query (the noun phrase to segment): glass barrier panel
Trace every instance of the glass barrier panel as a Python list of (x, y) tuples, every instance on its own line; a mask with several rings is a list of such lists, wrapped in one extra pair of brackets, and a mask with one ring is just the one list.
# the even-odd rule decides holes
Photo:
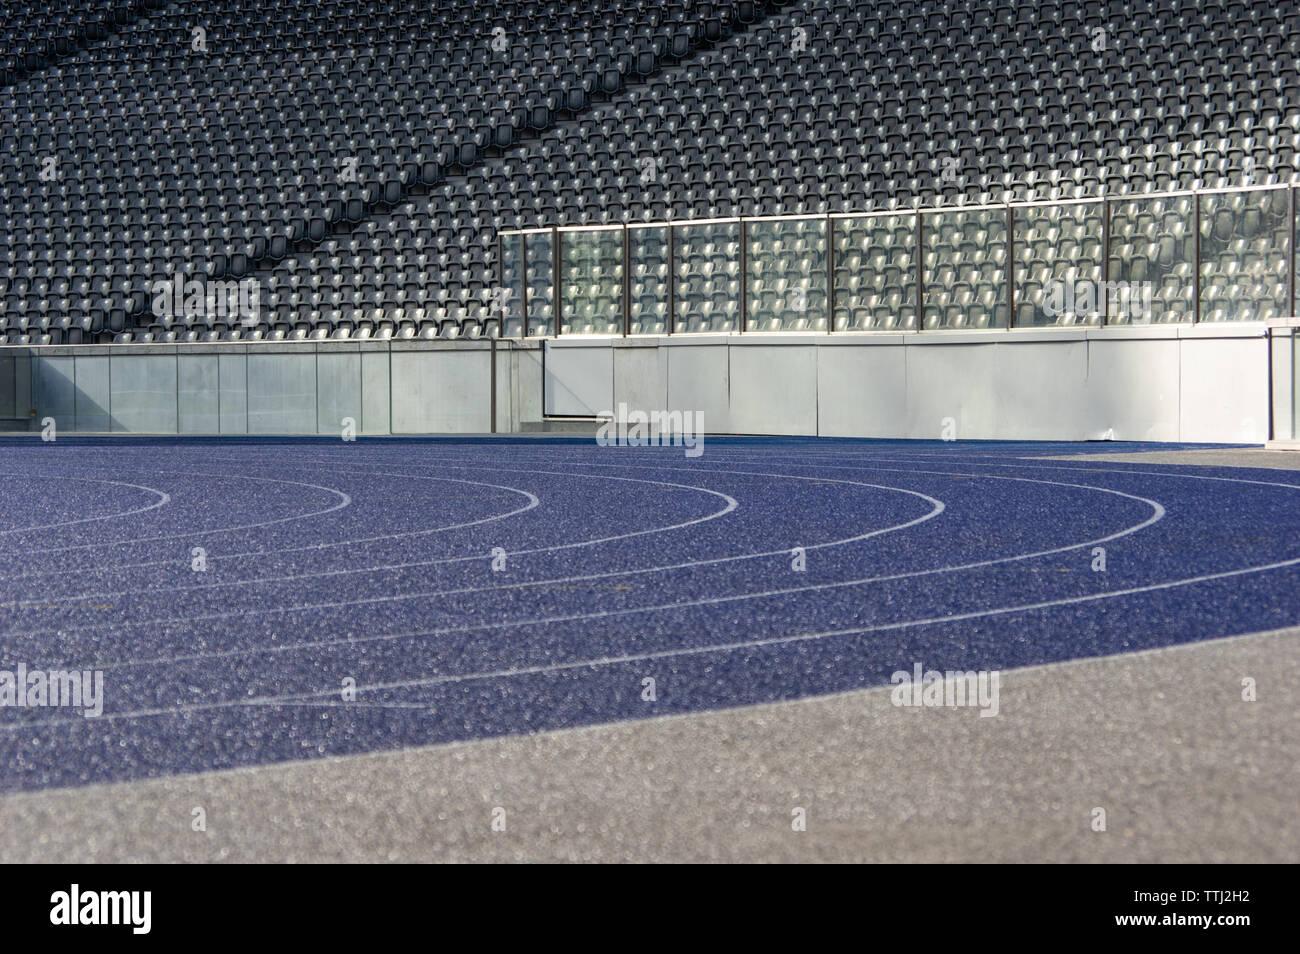
[(1189, 196), (1113, 200), (1111, 205), (1110, 256), (1107, 296), (1107, 324), (1127, 324), (1184, 322), (1193, 320), (1195, 307), (1194, 288), (1195, 237), (1194, 232), (1195, 199)]
[(623, 275), (624, 265), (622, 228), (597, 230), (560, 232), (562, 272), (561, 293), (561, 334), (623, 334)]
[(668, 228), (664, 226), (628, 228), (630, 283), (630, 298), (629, 307), (630, 323), (629, 334), (668, 334), (670, 265), (668, 245)]
[(746, 223), (746, 330), (758, 332), (787, 331), (827, 331), (827, 253), (826, 218), (819, 217), (811, 219), (755, 221)]
[(503, 337), (523, 337), (523, 276), (522, 261), (524, 237), (519, 233), (501, 235), (501, 282), (494, 305), (489, 314), (489, 319), (496, 318), (500, 323), (500, 332)]
[(529, 336), (548, 336), (555, 333), (554, 318), (554, 283), (553, 236), (551, 232), (531, 233), (525, 236), (525, 258), (527, 273), (527, 332)]
[(1015, 327), (1047, 326), (1100, 325), (1107, 301), (1101, 293), (1104, 276), (1104, 203), (1098, 202), (1015, 208), (1013, 245), (1016, 259)]
[(741, 288), (739, 267), (740, 227), (738, 222), (674, 226), (675, 277), (674, 296), (674, 331), (681, 333), (708, 332), (730, 332), (739, 330), (739, 307)]
[(928, 329), (1005, 328), (1008, 324), (1007, 304), (1006, 209), (956, 209), (923, 213), (924, 327)]
[(1291, 254), (1290, 208), (1288, 190), (1280, 189), (1202, 195), (1200, 201), (1200, 320), (1214, 322), (1267, 320), (1287, 316)]
[(916, 254), (917, 218), (915, 212), (836, 219), (832, 220), (835, 247), (834, 318), (836, 331), (885, 330), (915, 330), (917, 326), (916, 308), (918, 259)]

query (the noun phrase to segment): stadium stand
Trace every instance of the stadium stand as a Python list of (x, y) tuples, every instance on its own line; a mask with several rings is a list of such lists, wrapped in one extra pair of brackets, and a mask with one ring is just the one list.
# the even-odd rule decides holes
[[(385, 0), (356, 4), (278, 1), (249, 10), (218, 3), (170, 4), (65, 61), (0, 92), (0, 109), (16, 121), (4, 144), (17, 161), (7, 166), (3, 188), (6, 222), (16, 224), (4, 240), (5, 320), (24, 335), (55, 342), (126, 331), (129, 320), (147, 314), (149, 284), (178, 270), (190, 276), (243, 278), (258, 264), (310, 249), (303, 262), (332, 268), (352, 294), (295, 287), (270, 288), (270, 309), (320, 327), (362, 296), (368, 305), (392, 287), (351, 278), (336, 246), (320, 247), (327, 235), (398, 201), (416, 184), (430, 185), (586, 105), (592, 96), (618, 90), (634, 71), (650, 72), (667, 56), (682, 56), (733, 15), (732, 8), (676, 2), (662, 9), (653, 4), (502, 3), (489, 10), (471, 1), (417, 9)], [(426, 237), (435, 264), (473, 223), (454, 221), (436, 233), (427, 225), (416, 235), (416, 255), (423, 255)], [(372, 220), (364, 231), (367, 241), (398, 248), (400, 233), (384, 234)], [(408, 270), (395, 301), (404, 302), (406, 284), (428, 284), (428, 275)], [(360, 237), (340, 251), (362, 257)]]
[[(1300, 11), (1255, 0), (1010, 3), (1006, 0), (913, 0), (884, 4), (826, 0), (773, 3), (454, 2), (423, 10), (382, 0), (357, 4), (277, 0), (247, 10), (216, 3), (133, 5), (109, 33), (95, 3), (52, 24), (23, 11), (5, 35), (8, 86), (0, 90), (0, 111), (14, 120), (3, 142), (0, 330), (8, 343), (522, 335), (522, 323), (491, 308), (499, 269), (508, 288), (525, 284), (496, 251), (501, 230), (635, 223), (625, 264), (620, 233), (566, 232), (557, 274), (551, 233), (527, 236), (528, 334), (620, 332), (626, 295), (629, 331), (828, 330), (1097, 323), (1097, 313), (1046, 310), (1044, 286), (1064, 278), (1152, 282), (1154, 320), (1247, 320), (1286, 314), (1294, 216), (1291, 190), (1157, 198), (1165, 191), (1296, 184), (1300, 129)], [(255, 327), (150, 315), (148, 284), (174, 274), (258, 280), (265, 310)], [(827, 215), (882, 212), (823, 224), (781, 219), (747, 225), (707, 220), (671, 231), (660, 222), (742, 216)], [(1004, 202), (1051, 201), (1052, 206), (1020, 209), (1012, 249)], [(79, 35), (100, 23), (86, 50), (50, 37)], [(1006, 288), (1008, 258), (1014, 258), (1016, 295)], [(557, 282), (565, 319), (556, 328)], [(918, 309), (916, 269), (927, 292)], [(23, 59), (38, 39), (41, 61)], [(1190, 279), (1199, 260), (1200, 300)]]
[(9, 5), (0, 24), (0, 86), (6, 86), (53, 63), (59, 58), (107, 36), (118, 27), (130, 22), (145, 11), (162, 7), (166, 0), (131, 0), (125, 3), (111, 0), (68, 0), (54, 9), (39, 3), (18, 3)]

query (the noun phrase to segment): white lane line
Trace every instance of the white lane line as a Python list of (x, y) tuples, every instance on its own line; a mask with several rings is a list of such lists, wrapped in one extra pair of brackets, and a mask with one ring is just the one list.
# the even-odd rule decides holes
[[(24, 629), (21, 634), (13, 631), (0, 633), (0, 635), (20, 635), (29, 636), (62, 634), (108, 629), (120, 629), (160, 624), (183, 623), (260, 615), (270, 615), (320, 609), (331, 609), (420, 598), (429, 594), (410, 594), (378, 597), (258, 610), (244, 610), (185, 617), (167, 617), (135, 621), (129, 623), (111, 622), (38, 630)], [(594, 479), (623, 481), (697, 491), (721, 498), (726, 502), (723, 507), (712, 513), (677, 524), (629, 532), (597, 539), (515, 551), (507, 556), (555, 552), (652, 534), (665, 533), (700, 524), (727, 515), (739, 507), (738, 502), (729, 495), (718, 491), (671, 482), (607, 475), (578, 475), (573, 473), (554, 472), (552, 476), (586, 476)], [(449, 563), (493, 559), (491, 552), (454, 558), (445, 558), (431, 563)]]
[[(100, 478), (80, 477), (57, 474), (0, 473), (4, 477), (26, 478), (44, 480), (64, 480), (113, 485), (142, 491), (155, 495), (158, 499), (149, 506), (93, 517), (76, 519), (46, 524), (0, 530), (0, 535), (21, 534), (37, 531), (118, 519), (139, 514), (165, 506), (172, 500), (168, 494), (158, 489), (131, 483)], [(42, 551), (24, 549), (23, 555)]]
[[(1036, 471), (1067, 471), (1085, 474), (1110, 474), (1126, 476), (1148, 476), (1232, 483), (1300, 490), (1300, 481), (1294, 482), (1263, 480), (1240, 477), (1224, 477), (1173, 471), (1148, 471), (1096, 466), (1050, 465), (1032, 463), (1043, 458), (1024, 458), (1009, 462), (997, 462), (1003, 459), (992, 455), (970, 455), (986, 461), (980, 466), (991, 466)], [(804, 465), (826, 467), (838, 470), (869, 471), (874, 472), (885, 468), (844, 464), (831, 464), (818, 463)], [(900, 459), (894, 455), (881, 458), (869, 457), (854, 458), (857, 462), (886, 461), (896, 464)], [(957, 475), (956, 471), (913, 471), (909, 467), (909, 472)], [(797, 462), (787, 457), (777, 457), (794, 466), (798, 466)], [(944, 455), (926, 455), (918, 454), (914, 456), (936, 459)], [(1098, 464), (1112, 464), (1117, 462), (1099, 461)], [(651, 468), (676, 470), (682, 468)], [(1173, 467), (1182, 467), (1187, 465), (1167, 465)]]
[[(1276, 570), (1300, 565), (1300, 557), (1290, 560), (1096, 594), (1023, 604), (939, 617), (931, 617), (851, 628), (633, 654), (598, 657), (585, 660), (474, 673), (458, 674), (359, 686), (357, 692), (371, 692), (509, 678), (654, 660), (793, 644), (843, 636), (859, 635), (1027, 612), (1135, 595)], [(252, 706), (275, 706), (281, 703), (295, 703), (338, 695), (339, 689), (335, 688), (311, 693), (288, 694), (115, 713), (104, 713), (99, 720), (142, 718), (185, 714), (189, 712)], [(59, 719), (1, 726), (1, 730), (84, 725), (85, 719), (67, 717)]]
[[(431, 637), (478, 631), (511, 629), (524, 626), (583, 621), (644, 613), (663, 613), (703, 606), (821, 591), (982, 568), (1003, 563), (1016, 562), (1101, 544), (1141, 531), (1164, 518), (1165, 508), (1156, 501), (1114, 490), (1051, 481), (993, 475), (990, 479), (1001, 479), (1079, 488), (1114, 494), (1147, 504), (1153, 512), (1146, 520), (1104, 537), (1051, 549), (952, 566), (843, 581), (800, 586), (747, 594), (733, 594), (690, 601), (521, 620), (509, 620), (367, 636), (288, 643), (279, 645), (234, 649), (130, 661), (98, 662), (91, 664), (80, 664), (80, 668), (122, 668), (139, 665), (162, 665), (239, 656), (266, 655), (312, 649), (414, 638)], [(385, 598), (385, 601), (421, 597), (429, 594), (414, 594), (410, 596)]]
[[(318, 544), (278, 549), (247, 551), (219, 555), (218, 559), (230, 559), (261, 556), (346, 545), (358, 542), (357, 540), (348, 540), (333, 544)], [(580, 474), (569, 472), (551, 472), (520, 468), (506, 468), (488, 465), (452, 465), (459, 469), (486, 470), (497, 472), (513, 472), (593, 479), (605, 479), (604, 475)], [(103, 564), (91, 567), (80, 568), (80, 573), (92, 570), (110, 570), (115, 572), (121, 570), (163, 565), (176, 563), (175, 559), (125, 564)], [(379, 568), (401, 568), (405, 566), (425, 566), (489, 559), (492, 554), (476, 554), (467, 556), (443, 559), (419, 563), (402, 564)], [(65, 574), (67, 569), (55, 569), (21, 573), (10, 577), (0, 576), (0, 581)], [(445, 478), (407, 474), (388, 474), (367, 470), (354, 470), (347, 472), (355, 475), (368, 476), (374, 475), (424, 479), (437, 479), (456, 480), (456, 478)], [(610, 537), (564, 545), (575, 546), (592, 545), (623, 537)], [(686, 485), (671, 485), (708, 493), (714, 493), (705, 489)], [(377, 540), (405, 535), (398, 533), (390, 535), (381, 535), (370, 540)], [(526, 550), (510, 555), (516, 555), (537, 552), (537, 550)], [(684, 524), (670, 527), (660, 528), (665, 531), (688, 525)], [(523, 493), (528, 493), (517, 488), (507, 488)], [(609, 478), (614, 479), (634, 480), (632, 478)], [(462, 481), (471, 484), (479, 483), (472, 481)], [(720, 517), (724, 511), (714, 515)], [(514, 516), (515, 512), (503, 516)], [(416, 531), (412, 533), (421, 533), (425, 531)], [(656, 531), (638, 531), (643, 532), (658, 532)], [(327, 462), (319, 461), (322, 465)], [(715, 494), (723, 497), (727, 495)]]
[[(144, 595), (162, 595), (174, 597), (197, 591), (241, 585), (260, 585), (321, 577), (397, 569), (407, 566), (422, 566), (426, 563), (412, 563), (320, 572), (286, 576), (190, 585), (179, 591), (171, 587), (159, 587), (80, 594), (69, 596), (51, 596), (12, 601), (7, 604), (19, 607), (34, 605), (41, 606), (57, 603), (66, 603)], [(527, 491), (498, 485), (447, 477), (420, 477), (416, 475), (390, 475), (413, 479), (439, 480), (512, 491), (525, 497), (528, 502), (512, 511), (470, 521), (417, 531), (405, 531), (336, 543), (328, 543), (258, 552), (246, 555), (259, 556), (337, 546), (446, 532), (509, 518), (536, 508), (540, 503), (539, 498)], [(208, 563), (218, 559), (233, 559), (238, 553), (207, 556)], [(153, 564), (133, 564), (128, 566), (157, 565)]]
[[(707, 566), (731, 562), (788, 554), (791, 546), (780, 549), (656, 566), (542, 580), (478, 587), (456, 588), (420, 594), (427, 597), (457, 595), (582, 582), (614, 577)], [(897, 492), (918, 497), (932, 504), (932, 510), (921, 518), (840, 539), (802, 546), (805, 552), (862, 541), (883, 533), (904, 529), (939, 515), (945, 508), (941, 501), (917, 491), (845, 479), (794, 475), (770, 474), (746, 471), (711, 471), (714, 473), (785, 478), (863, 487)], [(289, 581), (422, 567), (438, 564), (445, 560), (433, 560), (380, 566), (314, 572), (288, 577), (233, 581), (186, 588), (181, 595), (195, 589)], [(144, 594), (178, 595), (174, 592), (156, 588), (125, 593), (98, 594), (101, 597)], [(91, 597), (77, 597), (60, 600), (54, 598), (19, 601), (18, 605), (68, 601)], [(517, 556), (530, 551), (519, 551), (507, 556)], [(590, 475), (603, 479), (604, 475)], [(608, 465), (630, 467), (635, 465)], [(488, 559), (486, 555), (476, 559)]]
[[(235, 474), (217, 474), (196, 472), (148, 471), (145, 473), (158, 473), (194, 477), (215, 477), (228, 480), (244, 480), (288, 484), (323, 491), (338, 497), (340, 502), (331, 507), (305, 514), (295, 515), (268, 521), (234, 527), (226, 527), (118, 541), (53, 548), (24, 550), (24, 555), (68, 552), (129, 546), (139, 543), (161, 540), (182, 539), (190, 540), (199, 537), (250, 529), (261, 529), (279, 524), (320, 517), (351, 505), (352, 499), (345, 493), (331, 488), (299, 481)], [(11, 576), (0, 576), (0, 580), (8, 581), (41, 574), (24, 573)], [(65, 573), (71, 571), (64, 569), (56, 572)]]
[[(405, 531), (335, 542), (212, 555), (207, 556), (208, 562), (246, 557), (255, 557), (328, 548), (452, 530), (508, 518), (538, 506), (539, 502), (535, 496), (518, 488), (448, 477), (426, 476), (394, 473), (378, 475), (415, 479), (441, 480), (506, 490), (517, 493), (530, 500), (528, 505), (506, 513), (472, 521), (419, 531)], [(127, 569), (135, 569), (176, 564), (177, 560), (173, 558), (132, 563), (111, 563), (78, 568), (78, 572), (83, 574), (98, 570), (107, 570), (115, 573)], [(0, 580), (63, 575), (67, 573), (67, 568), (53, 568), (45, 570), (36, 570), (9, 577), (0, 576)], [(364, 476), (377, 475), (374, 471), (353, 470), (336, 472)], [(247, 527), (230, 527), (202, 532), (215, 533), (247, 529)], [(325, 514), (336, 508), (302, 515), (295, 519), (304, 519)], [(140, 541), (130, 540), (120, 542), (125, 546)], [(241, 475), (232, 479), (244, 479)], [(44, 600), (34, 600), (30, 602), (44, 602)]]

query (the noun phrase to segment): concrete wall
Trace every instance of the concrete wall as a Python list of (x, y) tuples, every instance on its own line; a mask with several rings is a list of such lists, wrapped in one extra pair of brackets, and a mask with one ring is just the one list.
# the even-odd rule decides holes
[[(949, 433), (960, 439), (1265, 442), (1279, 402), (1270, 387), (1269, 328), (1258, 324), (925, 333), (722, 335), (627, 338), (556, 339), (546, 343), (545, 407), (552, 413), (594, 414), (626, 402), (629, 408), (702, 411), (708, 432), (935, 439)], [(1294, 388), (1273, 369), (1274, 385), (1285, 388), (1287, 409), (1283, 425), (1290, 434)], [(1292, 329), (1272, 329), (1286, 336), (1285, 353), (1292, 354)]]
[[(39, 421), (51, 416), (63, 432), (207, 435), (340, 435), (349, 420), (359, 434), (487, 433), (493, 431), (493, 343), (486, 341), (459, 342), (327, 342), (238, 344), (132, 345), (28, 348), (0, 348), (0, 429), (39, 429)], [(541, 357), (538, 343), (499, 342), (496, 348), (496, 425), (500, 432), (516, 431), (520, 422), (541, 420)]]
[[(1295, 437), (1300, 405), (1295, 386), (1300, 327), (1246, 325), (862, 334), (711, 335), (631, 338), (599, 337), (497, 343), (495, 431), (513, 433), (548, 415), (587, 417), (618, 408), (700, 411), (708, 432), (934, 439), (949, 433), (960, 439), (1074, 440), (1091, 439), (1255, 443)], [(176, 434), (339, 434), (349, 418), (361, 435), (492, 432), (492, 352), (489, 342), (372, 341), (18, 348), (0, 348), (0, 428), (37, 429), (43, 417), (54, 417), (63, 431)]]

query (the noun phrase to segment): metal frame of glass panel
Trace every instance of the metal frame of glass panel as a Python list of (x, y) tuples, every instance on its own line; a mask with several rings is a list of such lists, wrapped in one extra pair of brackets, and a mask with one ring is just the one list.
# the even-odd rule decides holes
[(796, 331), (825, 331), (828, 327), (828, 241), (829, 223), (827, 217), (806, 215), (748, 219), (742, 221), (744, 330), (751, 332)]
[(1009, 252), (1009, 221), (1013, 213), (1010, 206), (955, 206), (922, 211), (919, 242), (922, 295), (921, 328), (926, 329), (959, 330), (1009, 328), (1011, 256)]
[(672, 327), (672, 283), (671, 228), (665, 224), (630, 225), (626, 230), (627, 269), (629, 282), (627, 299), (628, 309), (627, 334), (668, 334)]
[(1040, 327), (1099, 326), (1105, 322), (1107, 295), (1097, 293), (1105, 288), (1106, 266), (1107, 203), (1100, 199), (1086, 199), (1047, 204), (1028, 204), (1014, 207), (1015, 311), (1011, 317), (1012, 327)]
[[(917, 307), (920, 291), (916, 270), (920, 214), (916, 211), (896, 211), (891, 210), (863, 214), (843, 213), (830, 216), (831, 293), (833, 300), (832, 331), (911, 331), (917, 328)], [(864, 242), (859, 237), (878, 236), (876, 242)]]
[[(1047, 329), (1172, 321), (1199, 322), (1263, 321), (1295, 316), (1300, 263), (1295, 242), (1300, 218), (1297, 188), (1286, 184), (979, 205), (962, 204), (875, 212), (684, 220), (581, 227), (504, 230), (499, 233), (499, 282), (506, 291), (502, 328), (521, 327), (524, 336), (564, 334), (829, 333), (884, 331)], [(562, 280), (566, 246), (576, 235), (615, 232), (600, 255), (598, 280), (577, 297), (566, 295)], [(525, 277), (517, 300), (507, 279), (506, 242), (519, 235), (519, 273)], [(576, 332), (569, 330), (574, 313), (581, 319), (590, 301), (607, 303), (612, 314)], [(791, 293), (807, 295), (806, 309), (773, 309)], [(552, 292), (549, 308), (533, 308), (542, 287)], [(876, 320), (887, 311), (896, 313), (892, 320)]]
[(742, 244), (744, 231), (739, 217), (681, 221), (669, 223), (672, 237), (673, 328), (676, 333), (725, 333), (742, 330), (743, 314)]
[[(560, 334), (621, 335), (626, 333), (627, 310), (625, 302), (627, 254), (627, 230), (620, 225), (559, 228), (556, 233), (559, 244), (557, 258), (561, 265), (557, 318)], [(584, 278), (584, 270), (591, 278)]]

